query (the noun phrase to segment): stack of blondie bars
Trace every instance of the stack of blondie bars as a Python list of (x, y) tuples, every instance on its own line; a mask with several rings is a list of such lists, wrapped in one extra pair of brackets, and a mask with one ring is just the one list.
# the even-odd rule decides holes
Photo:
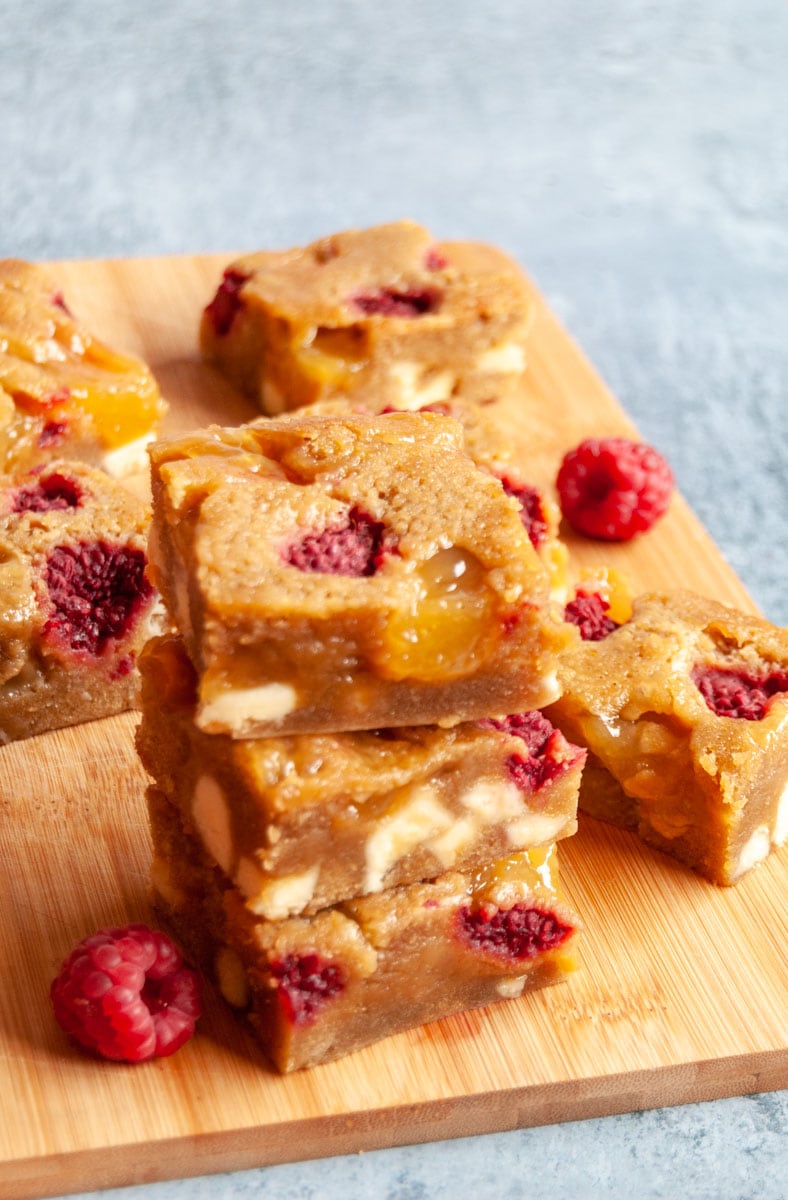
[(142, 659), (143, 713), (137, 746), (154, 783), (149, 792), (158, 904), (190, 952), (210, 970), (228, 1001), (247, 1010), (267, 1053), (283, 1072), (327, 1060), (397, 1031), (558, 980), (573, 968), (572, 943), (578, 920), (557, 895), (555, 842), (575, 831), (578, 787), (584, 756), (537, 711), (555, 696), (555, 661), (568, 633), (549, 611), (549, 577), (522, 523), (518, 502), (465, 454), (462, 426), (444, 415), (295, 414), (158, 442), (153, 449), (152, 568), (177, 632), (152, 641)]

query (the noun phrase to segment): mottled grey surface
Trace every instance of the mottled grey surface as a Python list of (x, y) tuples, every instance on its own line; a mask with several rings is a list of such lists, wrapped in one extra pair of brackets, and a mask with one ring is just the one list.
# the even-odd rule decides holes
[[(113, 3), (109, 0), (0, 2), (0, 153), (0, 253), (36, 259), (201, 251), (295, 244), (336, 228), (410, 215), (441, 235), (498, 241), (524, 263), (648, 438), (668, 455), (683, 490), (768, 616), (788, 624), (785, 559), (788, 495), (788, 9), (781, 0), (630, 1), (404, 0), (388, 5), (352, 0), (266, 4), (263, 0)], [(785, 1200), (788, 1100), (783, 1093), (463, 1141), (131, 1191), (134, 1199), (378, 1196), (393, 1200), (468, 1194), (485, 1197), (735, 1200)]]

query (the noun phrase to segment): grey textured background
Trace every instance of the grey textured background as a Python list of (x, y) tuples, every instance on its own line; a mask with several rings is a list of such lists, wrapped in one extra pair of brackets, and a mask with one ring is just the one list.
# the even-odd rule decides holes
[[(439, 235), (497, 241), (524, 264), (648, 438), (667, 455), (686, 495), (770, 619), (788, 624), (785, 559), (788, 495), (788, 9), (782, 0), (643, 0), (488, 0), (407, 0), (385, 5), (360, 0), (179, 2), (90, 0), (0, 0), (0, 254), (49, 259), (286, 246), (343, 227), (411, 215)], [(373, 1195), (398, 1200), (443, 1196), (666, 1199), (680, 1194), (688, 1200), (785, 1200), (788, 1097), (775, 1094), (191, 1182), (133, 1189), (134, 1200)]]

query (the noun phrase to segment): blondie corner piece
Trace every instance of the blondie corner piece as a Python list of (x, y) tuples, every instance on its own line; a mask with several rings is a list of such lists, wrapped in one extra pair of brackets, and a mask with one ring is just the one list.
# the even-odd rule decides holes
[(179, 638), (168, 635), (150, 641), (140, 659), (142, 717), (136, 741), (143, 765), (201, 843), (240, 890), (252, 912), (272, 920), (315, 911), (342, 900), (437, 876), (448, 869), (472, 870), (512, 852), (554, 842), (576, 831), (577, 795), (585, 753), (572, 745), (537, 711), (498, 722), (463, 723), (450, 729), (424, 726), (379, 731), (234, 740), (224, 735), (201, 733), (193, 723), (196, 678)]
[(204, 356), (270, 415), (336, 396), (362, 400), (367, 398), (411, 408), (456, 396), (480, 401), (497, 395), (522, 376), (531, 304), (527, 282), (515, 263), (492, 246), (465, 242), (436, 243), (428, 231), (411, 221), (337, 233), (303, 248), (246, 255), (229, 265), (215, 295), (202, 316), (201, 343)]
[(268, 922), (251, 913), (240, 894), (181, 826), (178, 812), (156, 788), (150, 788), (148, 798), (154, 848), (152, 875), (156, 906), (192, 959), (202, 965), (231, 1006), (247, 1014), (263, 1049), (281, 1073), (333, 1060), (392, 1034), (472, 1008), (489, 1005), (565, 979), (577, 966), (574, 947), (579, 921), (557, 892), (557, 851), (551, 846), (510, 856), (473, 875), (452, 871), (429, 882), (398, 888), (322, 910), (313, 916)]
[(540, 708), (555, 697), (555, 659), (571, 632), (547, 611), (548, 577), (521, 522), (518, 503), (465, 455), (460, 424), (431, 413), (264, 419), (238, 429), (209, 429), (152, 447), (153, 521), (150, 554), (155, 579), (199, 676), (196, 722), (203, 730), (247, 737), (449, 722)]
[(106, 346), (73, 316), (56, 284), (41, 267), (13, 259), (0, 260), (0, 470), (10, 474), (59, 457), (89, 462), (118, 477), (146, 468), (145, 446), (154, 435), (166, 409), (153, 374), (141, 360)]
[(57, 461), (22, 475), (0, 478), (0, 740), (5, 742), (120, 712), (137, 705), (138, 691), (136, 656), (151, 632), (157, 597), (145, 574), (149, 508), (100, 470), (67, 461)]
[(686, 592), (672, 595), (649, 594), (635, 600), (630, 620), (594, 641), (583, 641), (562, 659), (560, 671), (564, 694), (546, 713), (569, 737), (591, 751), (581, 786), (580, 810), (637, 831), (644, 840), (677, 858), (717, 884), (732, 885), (788, 837), (788, 631), (759, 618)]

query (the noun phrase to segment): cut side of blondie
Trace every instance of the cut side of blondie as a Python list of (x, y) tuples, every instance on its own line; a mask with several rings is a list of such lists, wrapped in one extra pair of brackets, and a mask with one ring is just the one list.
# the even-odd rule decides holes
[(577, 641), (576, 648), (562, 657), (560, 672), (563, 695), (546, 713), (568, 736), (591, 751), (581, 787), (580, 807), (591, 814), (638, 831), (643, 840), (672, 855), (718, 884), (733, 884), (788, 837), (788, 630), (690, 593), (650, 594), (634, 600), (631, 618), (594, 640)]
[(8, 741), (120, 712), (136, 705), (138, 692), (136, 657), (154, 625), (157, 596), (146, 575), (149, 508), (100, 470), (68, 461), (57, 461), (0, 482), (0, 741)]
[(436, 243), (428, 231), (414, 222), (404, 221), (331, 235), (303, 248), (246, 255), (230, 264), (203, 316), (200, 335), (203, 355), (271, 415), (336, 396), (413, 408), (457, 396), (481, 401), (500, 394), (521, 376), (525, 366), (525, 344), (531, 309), (528, 284), (515, 263), (495, 247), (467, 242)]
[(226, 1001), (247, 1015), (263, 1049), (279, 1071), (286, 1072), (332, 1060), (392, 1034), (469, 1009), (508, 999), (566, 978), (576, 967), (574, 940), (580, 923), (557, 892), (557, 854), (552, 846), (508, 856), (473, 875), (451, 870), (430, 881), (392, 889), (324, 909), (311, 916), (269, 921), (253, 915), (243, 897), (181, 824), (178, 812), (155, 787), (147, 792), (155, 850), (153, 877), (156, 905), (190, 954), (213, 977)]
[(237, 430), (216, 427), (152, 446), (153, 521), (150, 551), (153, 575), (199, 675), (196, 722), (203, 730), (246, 737), (444, 723), (540, 708), (556, 697), (555, 658), (572, 632), (548, 611), (549, 579), (521, 520), (520, 504), (465, 454), (462, 426), (444, 415), (396, 412), (385, 415), (309, 416), (259, 420)]
[(448, 869), (475, 870), (505, 854), (553, 842), (575, 832), (578, 786), (585, 753), (572, 745), (536, 711), (497, 722), (466, 723), (447, 729), (425, 726), (374, 731), (237, 740), (200, 731), (194, 723), (197, 680), (179, 638), (169, 635), (151, 641), (141, 657), (142, 715), (136, 743), (144, 766), (204, 847), (243, 894), (250, 910), (270, 920), (312, 912), (343, 900), (434, 877)]
[(60, 291), (42, 267), (17, 260), (0, 260), (0, 470), (10, 474), (59, 457), (89, 462), (119, 476), (146, 468), (145, 444), (152, 439), (166, 409), (150, 369), (136, 357), (119, 352), (100, 341), (70, 312)]

